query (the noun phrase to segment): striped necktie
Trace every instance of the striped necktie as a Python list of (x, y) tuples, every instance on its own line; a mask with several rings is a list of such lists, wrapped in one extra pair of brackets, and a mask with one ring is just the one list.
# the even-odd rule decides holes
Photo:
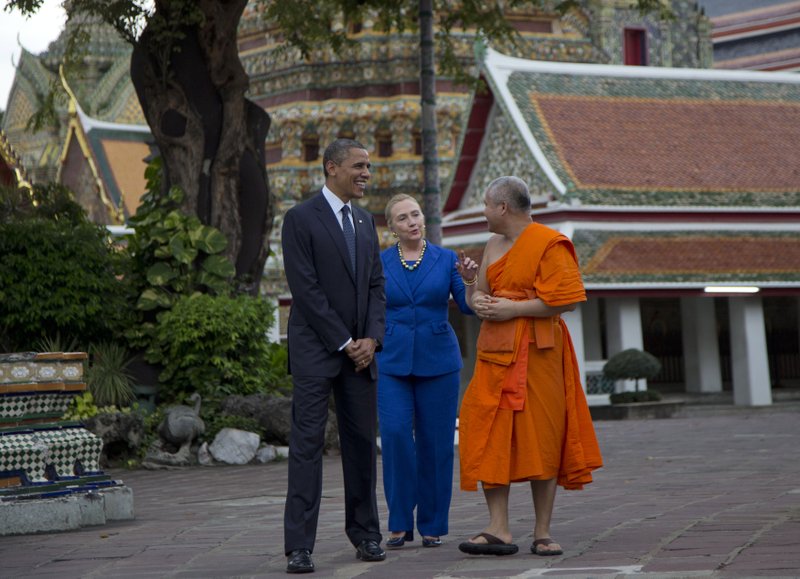
[(342, 213), (342, 227), (353, 271), (354, 273), (356, 269), (356, 241), (354, 228), (349, 217), (350, 207), (344, 204), (341, 211)]

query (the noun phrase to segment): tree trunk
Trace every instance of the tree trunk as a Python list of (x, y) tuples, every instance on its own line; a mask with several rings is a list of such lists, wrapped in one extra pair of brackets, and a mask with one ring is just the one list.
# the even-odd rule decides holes
[(436, 80), (434, 63), (435, 53), (433, 27), (433, 0), (420, 0), (419, 5), (420, 49), (420, 81), (422, 128), (422, 149), (424, 180), (423, 210), (425, 214), (427, 227), (426, 236), (428, 240), (437, 245), (441, 244), (442, 237), (441, 224), (441, 193), (439, 177), (439, 164), (437, 146), (436, 110), (435, 82)]
[(184, 36), (164, 59), (154, 49), (153, 34), (147, 27), (134, 47), (131, 63), (131, 77), (146, 118), (163, 159), (165, 187), (178, 186), (186, 193), (183, 210), (198, 217), (204, 224), (216, 227), (227, 237), (228, 245), (225, 254), (236, 265), (236, 286), (238, 291), (257, 294), (268, 250), (268, 238), (273, 216), (264, 161), (264, 144), (270, 121), (267, 113), (243, 97), (249, 81), (239, 59), (236, 41), (237, 27), (247, 0), (198, 0), (197, 5), (205, 16), (202, 25), (183, 28)]

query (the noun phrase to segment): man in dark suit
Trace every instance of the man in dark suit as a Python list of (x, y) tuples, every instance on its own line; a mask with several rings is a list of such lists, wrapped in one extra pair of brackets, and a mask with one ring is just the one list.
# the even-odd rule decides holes
[(287, 573), (306, 573), (315, 570), (311, 556), (314, 547), (322, 489), (322, 457), (329, 396), (333, 391), (337, 415), (345, 491), (345, 530), (361, 561), (380, 561), (386, 558), (382, 549), (376, 497), (377, 459), (376, 389), (377, 369), (373, 356), (383, 340), (385, 321), (384, 281), (374, 217), (350, 201), (363, 198), (370, 175), (369, 155), (361, 144), (351, 139), (337, 139), (325, 151), (323, 161), (325, 184), (321, 193), (287, 211), (282, 230), (284, 266), (292, 298), (288, 330), (289, 360), (293, 383), (292, 421), (289, 446), (288, 487), (284, 521)]

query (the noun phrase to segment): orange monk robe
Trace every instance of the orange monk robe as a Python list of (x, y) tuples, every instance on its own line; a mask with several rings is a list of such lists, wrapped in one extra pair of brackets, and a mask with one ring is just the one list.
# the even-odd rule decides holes
[[(576, 358), (566, 325), (558, 315), (551, 318), (518, 318), (509, 322), (482, 322), (474, 374), (462, 401), (459, 423), (459, 445), (462, 490), (477, 490), (478, 480), (487, 488), (522, 481), (556, 479), (566, 489), (578, 489), (592, 481), (591, 471), (603, 465), (582, 386)], [(492, 294), (517, 299), (536, 297), (553, 307), (586, 300), (573, 246), (568, 238), (543, 225), (531, 223), (508, 252), (487, 268), (487, 278)]]

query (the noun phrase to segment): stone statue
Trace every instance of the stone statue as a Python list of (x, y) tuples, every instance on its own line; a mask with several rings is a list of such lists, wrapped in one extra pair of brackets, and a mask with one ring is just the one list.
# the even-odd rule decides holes
[(205, 423), (199, 416), (201, 401), (199, 393), (194, 393), (189, 397), (189, 401), (194, 403), (193, 407), (182, 405), (172, 406), (166, 409), (163, 419), (158, 428), (159, 435), (165, 443), (165, 448), (173, 447), (177, 453), (189, 448), (193, 440), (205, 432)]

